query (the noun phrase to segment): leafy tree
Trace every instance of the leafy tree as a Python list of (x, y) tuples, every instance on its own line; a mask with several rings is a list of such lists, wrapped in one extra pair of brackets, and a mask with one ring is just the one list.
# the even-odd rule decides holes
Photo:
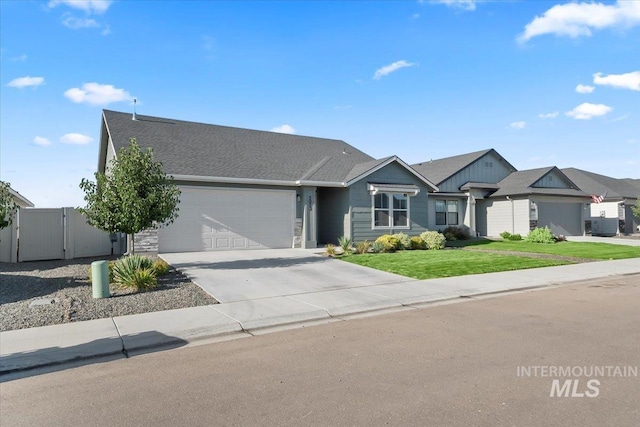
[(10, 191), (10, 185), (8, 182), (0, 181), (0, 229), (3, 229), (7, 227), (12, 224), (15, 214), (17, 206), (12, 195)]
[(635, 217), (640, 218), (640, 199), (638, 199), (635, 205), (631, 207), (632, 212)]
[(116, 157), (112, 159), (104, 174), (99, 172), (95, 174), (96, 183), (83, 178), (79, 186), (85, 193), (86, 207), (79, 209), (87, 218), (89, 224), (110, 233), (122, 232), (130, 236), (128, 247), (130, 253), (134, 252), (134, 234), (150, 228), (158, 228), (172, 223), (178, 217), (178, 205), (180, 193), (172, 178), (164, 173), (161, 162), (154, 162), (152, 148), (142, 152), (135, 138), (130, 138), (128, 147), (122, 148)]

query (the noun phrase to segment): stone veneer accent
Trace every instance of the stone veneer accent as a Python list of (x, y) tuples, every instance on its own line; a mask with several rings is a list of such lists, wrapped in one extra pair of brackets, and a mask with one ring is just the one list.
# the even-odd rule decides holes
[(134, 245), (134, 249), (135, 253), (150, 252), (158, 252), (158, 229), (148, 229), (136, 234), (135, 233)]

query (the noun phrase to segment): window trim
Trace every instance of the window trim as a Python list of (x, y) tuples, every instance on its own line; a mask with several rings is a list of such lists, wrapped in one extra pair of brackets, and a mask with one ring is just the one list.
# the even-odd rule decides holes
[[(371, 226), (372, 230), (407, 230), (411, 229), (411, 217), (410, 213), (411, 209), (411, 205), (410, 201), (411, 197), (411, 193), (403, 192), (392, 192), (380, 191), (373, 194), (371, 194)], [(375, 208), (375, 196), (378, 194), (385, 194), (388, 198), (388, 206), (387, 211), (389, 219), (389, 225), (385, 226), (375, 226), (375, 211), (384, 211), (384, 208)], [(406, 196), (407, 208), (405, 209), (394, 209), (393, 204), (393, 196), (399, 194)], [(407, 220), (407, 226), (396, 226), (394, 223), (394, 212), (406, 212)]]

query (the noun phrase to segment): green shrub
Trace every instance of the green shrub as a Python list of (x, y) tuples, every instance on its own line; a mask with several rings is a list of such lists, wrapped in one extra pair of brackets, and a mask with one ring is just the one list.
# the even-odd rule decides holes
[(421, 237), (415, 236), (413, 238), (412, 236), (410, 240), (411, 244), (411, 249), (418, 250), (422, 250), (427, 249), (426, 243), (425, 242)]
[(358, 242), (355, 247), (355, 252), (358, 254), (363, 254), (369, 252), (371, 248), (371, 242), (370, 242), (366, 240), (362, 242)]
[(384, 252), (385, 248), (385, 245), (380, 242), (376, 241), (371, 244), (371, 250), (373, 253), (377, 253)]
[(406, 234), (402, 232), (394, 234), (391, 236), (395, 238), (399, 241), (397, 249), (399, 250), (406, 249), (411, 249), (411, 242), (410, 237)]
[(397, 238), (392, 235), (385, 234), (377, 238), (375, 242), (381, 244), (383, 248), (380, 252), (395, 252), (399, 247), (400, 242)]
[(168, 273), (170, 269), (169, 264), (165, 261), (159, 258), (153, 262), (152, 268), (158, 278), (159, 277), (168, 274)]
[(553, 235), (548, 227), (542, 228), (536, 228), (529, 233), (525, 240), (531, 243), (554, 243), (555, 240)]
[(141, 269), (135, 270), (131, 278), (131, 283), (126, 287), (134, 288), (138, 291), (146, 291), (155, 288), (157, 284), (157, 276), (152, 268), (145, 268)]
[[(113, 270), (114, 279), (113, 282), (117, 285), (124, 288), (131, 288), (139, 291), (149, 289), (149, 286), (155, 286), (157, 281), (153, 267), (153, 261), (147, 257), (139, 255), (130, 255), (121, 258), (116, 261)], [(150, 279), (147, 278), (147, 272), (143, 273), (138, 272), (144, 270), (148, 270), (156, 280), (151, 284)]]
[(420, 236), (426, 244), (427, 249), (434, 250), (438, 250), (444, 248), (446, 240), (445, 236), (443, 234), (436, 231), (424, 231)]
[[(115, 264), (115, 261), (108, 261), (108, 276), (109, 283), (113, 283), (113, 268)], [(88, 271), (88, 280), (91, 285), (92, 282), (92, 268), (93, 267), (89, 266)]]
[(463, 226), (448, 226), (443, 232), (444, 235), (447, 241), (464, 240), (470, 240), (470, 233), (468, 228)]
[(504, 240), (517, 241), (522, 240), (522, 236), (519, 234), (512, 234), (506, 231), (503, 232), (499, 234)]
[(325, 250), (324, 254), (325, 256), (334, 257), (337, 255), (336, 248), (336, 246), (332, 244), (328, 244), (325, 246)]
[(338, 244), (340, 248), (341, 248), (344, 255), (347, 255), (351, 253), (353, 248), (352, 247), (352, 241), (349, 237), (343, 236), (338, 239)]

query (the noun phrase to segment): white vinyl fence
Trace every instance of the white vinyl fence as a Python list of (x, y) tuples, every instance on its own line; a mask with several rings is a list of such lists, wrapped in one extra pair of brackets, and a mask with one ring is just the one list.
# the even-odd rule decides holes
[(28, 208), (20, 209), (14, 224), (0, 231), (0, 262), (14, 262), (63, 259), (70, 259), (84, 257), (103, 256), (123, 253), (126, 237), (118, 235), (112, 235), (87, 224), (85, 217), (78, 211), (73, 208), (37, 209)]

